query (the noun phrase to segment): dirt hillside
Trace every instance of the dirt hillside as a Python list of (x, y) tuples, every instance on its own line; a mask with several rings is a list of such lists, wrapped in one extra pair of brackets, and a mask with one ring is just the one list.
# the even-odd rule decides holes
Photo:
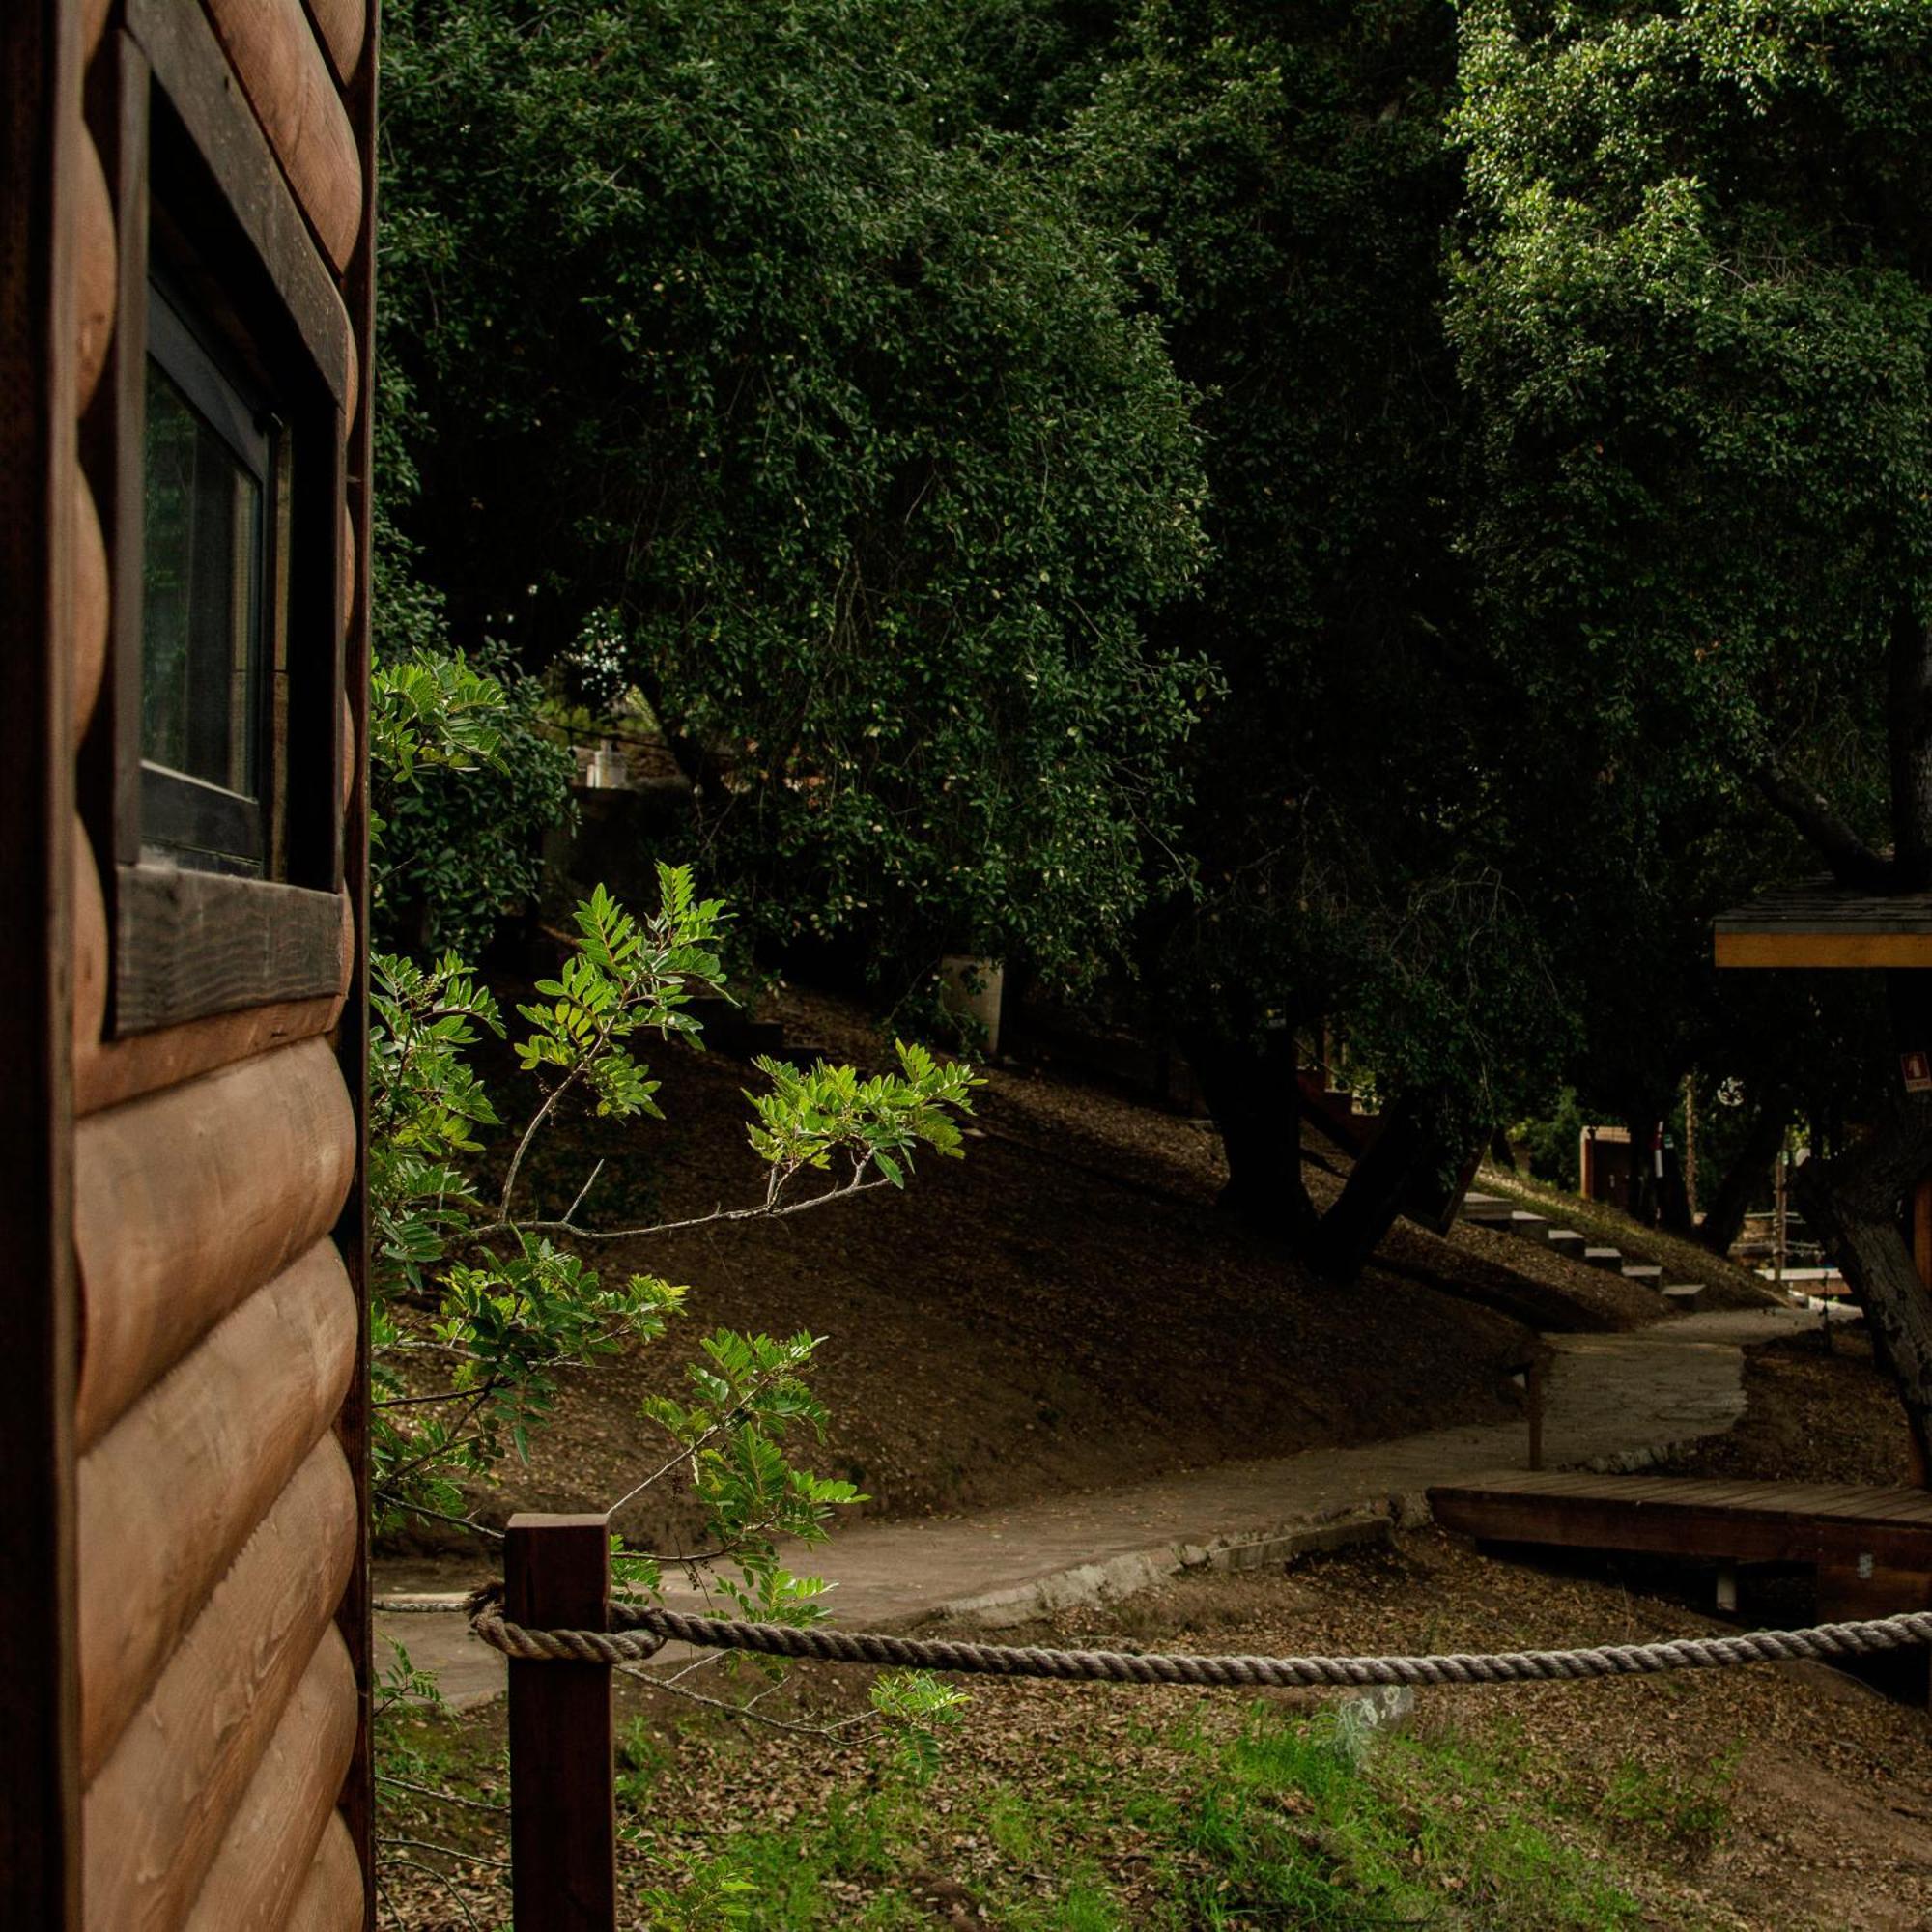
[[(591, 1507), (615, 1498), (663, 1450), (636, 1410), (641, 1393), (675, 1388), (696, 1335), (718, 1325), (824, 1336), (816, 1385), (833, 1417), (815, 1467), (858, 1481), (880, 1515), (944, 1513), (1122, 1482), (1209, 1463), (1511, 1416), (1521, 1402), (1511, 1376), (1532, 1346), (1532, 1328), (1622, 1328), (1656, 1312), (1647, 1292), (1480, 1228), (1441, 1239), (1405, 1224), (1362, 1281), (1345, 1290), (1312, 1279), (1280, 1252), (1213, 1211), (1223, 1176), (1218, 1139), (1205, 1124), (1061, 1077), (990, 1070), (963, 1161), (925, 1160), (904, 1198), (882, 1193), (785, 1221), (611, 1245), (602, 1263), (693, 1284), (688, 1318), (666, 1343), (629, 1352), (574, 1384), (526, 1467), (472, 1500), (480, 1519), (497, 1522), (515, 1508)], [(722, 1054), (668, 1049), (655, 1058), (667, 1121), (631, 1127), (614, 1148), (609, 1122), (570, 1122), (529, 1163), (538, 1201), (561, 1209), (600, 1156), (608, 1165), (581, 1218), (626, 1226), (755, 1200), (762, 1171), (744, 1139), (753, 1068)], [(867, 1067), (883, 1063), (883, 1042), (855, 1007), (792, 992), (779, 1006), (792, 1036)], [(512, 1122), (526, 1115), (530, 1093), (491, 1069)], [(1340, 1181), (1313, 1164), (1308, 1179), (1320, 1197)], [(655, 1534), (688, 1526), (668, 1517), (637, 1528)]]

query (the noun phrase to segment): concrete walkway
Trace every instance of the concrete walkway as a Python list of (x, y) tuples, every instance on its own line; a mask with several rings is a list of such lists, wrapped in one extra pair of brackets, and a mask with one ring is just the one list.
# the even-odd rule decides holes
[[(1388, 1535), (1394, 1525), (1425, 1520), (1429, 1485), (1525, 1462), (1526, 1429), (1519, 1423), (1438, 1430), (1366, 1445), (1212, 1467), (1161, 1480), (968, 1517), (856, 1524), (798, 1561), (837, 1585), (832, 1612), (847, 1629), (906, 1622), (944, 1611), (993, 1628), (1023, 1622), (1044, 1611), (1124, 1596), (1197, 1564), (1241, 1568)], [(1692, 1315), (1629, 1334), (1549, 1336), (1554, 1356), (1546, 1398), (1546, 1465), (1638, 1468), (1698, 1439), (1727, 1431), (1744, 1412), (1743, 1347), (1816, 1326), (1815, 1317), (1771, 1308)], [(503, 1660), (469, 1636), (461, 1615), (378, 1612), (377, 1631), (405, 1643), (415, 1665), (435, 1671), (447, 1701), (461, 1709), (502, 1690)], [(668, 1588), (668, 1601), (696, 1601)]]

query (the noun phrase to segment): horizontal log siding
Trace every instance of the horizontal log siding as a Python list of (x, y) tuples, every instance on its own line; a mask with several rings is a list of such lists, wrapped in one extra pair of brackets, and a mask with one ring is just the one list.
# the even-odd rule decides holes
[(176, 1086), (182, 1082), (329, 1034), (341, 1016), (343, 1000), (335, 996), (240, 1009), (151, 1033), (94, 1043), (81, 1052), (74, 1071), (75, 1114), (82, 1118)]
[(84, 477), (76, 474), (72, 564), (73, 596), (71, 743), (76, 752), (86, 734), (101, 689), (106, 660), (111, 611), (108, 567), (103, 532), (94, 497)]
[(299, 204), (336, 270), (344, 269), (355, 246), (361, 221), (363, 182), (355, 135), (326, 58), (298, 0), (204, 0), (214, 29)]
[(238, 1680), (238, 1668), (249, 1656), (202, 1659), (192, 1638), (175, 1666), (199, 1685), (205, 1721), (190, 1737), (167, 1736), (158, 1723), (136, 1722), (84, 1801), (84, 1920), (89, 1932), (176, 1932), (193, 1903), (259, 1765), (292, 1701), (337, 1710), (353, 1727), (356, 1705), (355, 1675), (347, 1650), (334, 1625), (324, 1622), (311, 1657), (277, 1651), (265, 1667)]
[(368, 14), (366, 0), (306, 0), (307, 11), (338, 78), (346, 83), (357, 73), (367, 40)]
[(329, 1820), (302, 1888), (289, 1913), (283, 1932), (354, 1932), (363, 1924), (364, 1880), (348, 1827), (339, 1812)]
[(75, 253), (77, 342), (76, 346), (77, 410), (85, 411), (105, 367), (115, 321), (118, 263), (112, 201), (99, 155), (92, 139), (83, 134), (75, 143)]
[[(78, 1495), (83, 1770), (97, 1769), (167, 1665), (170, 1653), (327, 1431), (349, 1386), (358, 1320), (353, 1293), (334, 1246), (326, 1240), (228, 1318), (130, 1411), (80, 1464)], [(298, 1543), (282, 1552), (298, 1565), (309, 1561)]]
[[(343, 975), (336, 990), (105, 1038), (114, 962), (106, 895), (88, 838), (76, 831), (72, 885), (76, 1169), (74, 1229), (84, 1322), (77, 1418), (84, 1865), (83, 1922), (103, 1932), (351, 1931), (363, 1925), (369, 1889), (342, 1800), (361, 1716), (354, 1660), (337, 1628), (363, 1531), (356, 1475), (335, 1432), (356, 1361), (358, 1294), (329, 1236), (353, 1180), (357, 1129), (333, 1040), (354, 971), (354, 900), (343, 898)], [(335, 279), (300, 290), (307, 337), (322, 327), (347, 422), (355, 422), (363, 373), (338, 277), (367, 235), (368, 157), (355, 132), (368, 117), (371, 7), (353, 0), (186, 0), (213, 27), (251, 117), (292, 194)], [(77, 154), (72, 335), (82, 409), (111, 364), (119, 269), (112, 198), (96, 150)], [(78, 753), (103, 689), (115, 596), (99, 506), (76, 475), (71, 566), (71, 745)], [(99, 44), (111, 0), (77, 0), (84, 49)], [(344, 583), (353, 594), (361, 565), (353, 540), (344, 546)], [(166, 24), (150, 4), (128, 14), (138, 28)]]
[(281, 1932), (305, 1883), (327, 1827), (334, 1820), (336, 1803), (355, 1742), (356, 1711), (354, 1698), (337, 1695), (332, 1682), (306, 1678), (288, 1707), (237, 1808), (215, 1859), (185, 1923), (185, 1932)]
[(75, 1231), (85, 1319), (78, 1422), (82, 1448), (93, 1445), (134, 1400), (248, 1293), (313, 1247), (332, 1224), (349, 1191), (355, 1154), (355, 1126), (343, 1076), (326, 1041), (315, 1040), (256, 1059), (85, 1120), (76, 1132)]

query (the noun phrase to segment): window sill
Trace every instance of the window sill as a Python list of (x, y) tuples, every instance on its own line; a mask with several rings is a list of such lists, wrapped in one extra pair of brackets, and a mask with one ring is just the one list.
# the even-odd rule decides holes
[(145, 863), (117, 867), (113, 1032), (117, 1037), (147, 1032), (215, 1014), (280, 1002), (335, 996), (344, 979), (344, 902), (341, 895), (224, 874)]

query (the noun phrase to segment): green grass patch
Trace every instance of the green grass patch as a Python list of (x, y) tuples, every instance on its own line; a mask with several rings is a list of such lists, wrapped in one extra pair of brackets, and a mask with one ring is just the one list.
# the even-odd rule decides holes
[(926, 1785), (876, 1775), (858, 1779), (781, 1829), (747, 1828), (712, 1837), (698, 1852), (668, 1835), (640, 1848), (654, 1869), (644, 1901), (646, 1920), (684, 1932), (928, 1925), (949, 1898), (1015, 1932), (1120, 1932), (1131, 1927), (1247, 1932), (1247, 1928), (1615, 1928), (1641, 1923), (1645, 1913), (1622, 1860), (1644, 1855), (1635, 1839), (1689, 1831), (1684, 1794), (1629, 1782), (1598, 1816), (1565, 1800), (1553, 1777), (1531, 1785), (1519, 1750), (1441, 1737), (1387, 1736), (1360, 1754), (1325, 1716), (1308, 1719), (1260, 1704), (1234, 1729), (1195, 1722), (1100, 1763), (1070, 1755), (1025, 1783), (977, 1776), (951, 1757)]
[[(700, 1714), (656, 1729), (641, 1717), (619, 1722), (617, 1768), (624, 1891), (637, 1922), (675, 1932), (787, 1932), (849, 1926), (871, 1932), (978, 1921), (1018, 1932), (1372, 1932), (1415, 1925), (1454, 1932), (1606, 1931), (1659, 1920), (1660, 1886), (1698, 1865), (1728, 1834), (1736, 1750), (1651, 1765), (1629, 1759), (1605, 1774), (1529, 1744), (1519, 1726), (1501, 1718), (1451, 1729), (1427, 1722), (1364, 1741), (1328, 1711), (1310, 1716), (1276, 1703), (1204, 1706), (1176, 1724), (1138, 1723), (988, 1760), (971, 1747), (1004, 1717), (990, 1696), (927, 1778), (910, 1774), (888, 1748), (800, 1763), (799, 1747), (723, 1729)], [(504, 1841), (505, 1786), (499, 1714), (401, 1716), (389, 1729), (386, 1774), (469, 1801), (456, 1806), (385, 1784), (385, 1831), (500, 1859)], [(1669, 1923), (1690, 1927), (1681, 1887), (1666, 1893)]]

